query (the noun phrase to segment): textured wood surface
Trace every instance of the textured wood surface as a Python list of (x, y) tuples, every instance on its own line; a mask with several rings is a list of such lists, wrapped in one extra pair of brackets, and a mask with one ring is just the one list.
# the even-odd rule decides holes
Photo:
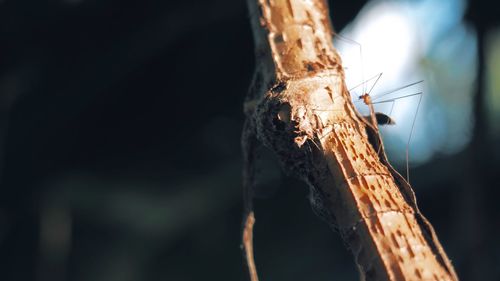
[(253, 281), (258, 279), (253, 261), (251, 227), (254, 223), (251, 205), (253, 176), (251, 139), (255, 139), (273, 150), (278, 156), (284, 169), (289, 173), (306, 181), (311, 188), (311, 202), (316, 213), (338, 231), (353, 253), (361, 275), (366, 280), (458, 280), (451, 264), (440, 244), (431, 226), (418, 210), (414, 194), (409, 185), (388, 163), (377, 128), (363, 119), (352, 104), (350, 95), (345, 85), (341, 60), (332, 43), (332, 32), (327, 5), (322, 0), (248, 0), (256, 49), (256, 73), (245, 104), (247, 121), (243, 135), (243, 146), (245, 154), (245, 193), (247, 205), (245, 211), (246, 224), (244, 242)]

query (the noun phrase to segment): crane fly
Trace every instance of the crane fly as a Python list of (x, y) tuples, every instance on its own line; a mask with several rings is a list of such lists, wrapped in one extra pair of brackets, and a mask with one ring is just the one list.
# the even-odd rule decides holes
[[(344, 67), (347, 80), (351, 80), (364, 81), (348, 89), (351, 94), (357, 89), (362, 88), (360, 95), (354, 95), (353, 102), (359, 111), (365, 115), (365, 120), (375, 128), (382, 132), (383, 137), (391, 133), (402, 135), (401, 130), (406, 127), (410, 127), (406, 143), (405, 153), (406, 171), (406, 178), (409, 182), (409, 148), (414, 132), (417, 115), (419, 111), (423, 95), (421, 90), (414, 90), (413, 86), (421, 85), (422, 81), (414, 82), (380, 94), (371, 95), (372, 91), (379, 81), (382, 75), (382, 72), (368, 79), (365, 79), (365, 66), (363, 60), (363, 49), (360, 43), (335, 32), (334, 36), (335, 44), (344, 62)], [(407, 119), (399, 116), (397, 123), (393, 117), (394, 110), (399, 111), (401, 107), (395, 105), (405, 105), (397, 102), (415, 98), (416, 107), (412, 106), (414, 113), (411, 119), (411, 124), (401, 125), (401, 119)], [(367, 89), (370, 81), (374, 81), (369, 90)], [(386, 109), (381, 112), (381, 108)], [(354, 70), (358, 67), (359, 71)], [(392, 126), (383, 126), (385, 125), (394, 125)]]
[[(398, 92), (412, 87), (421, 84), (423, 80), (411, 83), (384, 93), (376, 95), (372, 97), (370, 94), (377, 81), (382, 76), (379, 74), (376, 81), (370, 90), (357, 98), (359, 99), (353, 103), (360, 103), (361, 101), (368, 106), (370, 114), (369, 118), (373, 127), (378, 128), (377, 125), (395, 125), (396, 121), (391, 117), (397, 101), (398, 101), (414, 97), (418, 99), (415, 111), (411, 119), (410, 130), (406, 143), (405, 153), (406, 171), (406, 178), (409, 183), (409, 153), (410, 145), (414, 130), (416, 121), (422, 100), (423, 91), (417, 91), (407, 94), (397, 95)], [(375, 110), (375, 105), (380, 105), (383, 104), (390, 104), (390, 109), (388, 114), (380, 113)], [(384, 97), (389, 97), (385, 99)]]
[[(350, 88), (348, 92), (353, 93), (355, 89), (363, 87), (363, 93), (360, 95), (355, 95), (352, 101), (358, 110), (363, 114), (363, 118), (373, 127), (384, 135), (386, 133), (383, 127), (387, 127), (386, 125), (394, 127), (398, 122), (392, 116), (396, 107), (397, 102), (403, 100), (410, 98), (418, 98), (415, 111), (411, 119), (410, 130), (405, 146), (405, 154), (406, 176), (407, 181), (409, 182), (409, 149), (418, 113), (422, 99), (422, 91), (413, 90), (413, 88), (422, 84), (423, 80), (411, 83), (391, 90), (380, 94), (371, 95), (371, 93), (382, 76), (382, 72), (361, 83)], [(366, 86), (370, 81), (374, 81), (369, 90), (366, 90)], [(330, 109), (321, 109), (317, 108), (312, 110), (319, 111), (333, 111)], [(410, 93), (401, 93), (403, 90), (410, 91)], [(386, 106), (385, 110), (380, 110), (380, 107)], [(314, 141), (313, 144), (318, 146)]]

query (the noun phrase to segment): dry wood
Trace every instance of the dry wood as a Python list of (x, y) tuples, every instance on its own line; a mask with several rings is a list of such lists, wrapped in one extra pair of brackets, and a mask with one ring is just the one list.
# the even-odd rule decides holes
[(310, 186), (312, 209), (334, 228), (338, 230), (355, 257), (362, 279), (369, 280), (458, 280), (453, 268), (431, 226), (418, 209), (413, 191), (403, 177), (394, 170), (387, 160), (376, 124), (370, 124), (356, 111), (344, 81), (344, 74), (340, 58), (332, 43), (332, 30), (328, 14), (328, 8), (324, 0), (248, 0), (255, 43), (256, 71), (244, 107), (247, 118), (242, 138), (245, 165), (244, 174), (245, 203), (243, 244), (245, 248), (251, 279), (257, 281), (257, 274), (253, 260), (252, 231), (254, 220), (252, 206), (254, 175), (253, 160), (256, 143), (262, 143), (276, 153), (283, 167), (289, 174), (301, 178)]

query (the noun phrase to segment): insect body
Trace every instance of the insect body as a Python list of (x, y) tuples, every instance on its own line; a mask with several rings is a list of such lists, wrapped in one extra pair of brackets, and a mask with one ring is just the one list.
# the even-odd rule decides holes
[(363, 102), (369, 107), (370, 112), (370, 116), (364, 116), (365, 120), (366, 120), (375, 128), (379, 125), (395, 125), (395, 122), (390, 116), (380, 112), (376, 112), (373, 106), (373, 104), (370, 95), (366, 93), (360, 96), (359, 95), (359, 99), (364, 101)]
[[(353, 102), (359, 110), (365, 114), (363, 117), (374, 129), (378, 131), (380, 126), (387, 125), (396, 125), (396, 121), (391, 117), (393, 113), (396, 103), (403, 100), (414, 97), (418, 98), (418, 102), (416, 104), (416, 109), (411, 120), (411, 126), (404, 122), (400, 123), (399, 128), (395, 128), (395, 130), (404, 130), (405, 127), (410, 128), (405, 147), (406, 177), (409, 182), (409, 147), (413, 133), (417, 115), (420, 107), (423, 92), (419, 90), (415, 90), (414, 86), (420, 86), (423, 80), (408, 84), (386, 92), (372, 96), (370, 94), (383, 74), (380, 73), (349, 89), (349, 92), (353, 93), (355, 89), (363, 87), (363, 94), (359, 95)], [(386, 110), (387, 114), (377, 111), (375, 107), (377, 105), (382, 105), (384, 104), (389, 105), (390, 110)], [(320, 108), (316, 108), (315, 111), (331, 111), (336, 109)], [(365, 90), (366, 86), (370, 81), (374, 81), (369, 90)], [(368, 112), (360, 105), (362, 103), (368, 107)], [(318, 146), (314, 141), (313, 142), (314, 145)], [(401, 135), (401, 131), (397, 134)]]
[[(380, 112), (375, 112), (376, 123), (380, 126), (387, 125), (394, 125), (396, 124), (395, 120), (388, 115), (385, 114)], [(365, 120), (367, 120), (367, 122), (371, 122), (371, 116), (364, 116)]]
[[(358, 97), (358, 101), (354, 101), (356, 103), (361, 101), (368, 106), (369, 112), (369, 116), (364, 117), (366, 121), (378, 130), (378, 125), (394, 125), (397, 123), (389, 116), (392, 114), (396, 101), (407, 98), (414, 97), (418, 97), (415, 113), (412, 119), (411, 127), (406, 146), (406, 177), (409, 182), (409, 147), (415, 124), (422, 98), (422, 91), (405, 95), (396, 95), (397, 92), (422, 83), (424, 81), (418, 81), (373, 97), (369, 95), (380, 78), (382, 74), (378, 74), (378, 75), (366, 81), (369, 81), (376, 78), (375, 82), (368, 92), (366, 92)], [(375, 104), (381, 104), (383, 103), (387, 103), (391, 104), (389, 115), (382, 113), (376, 111), (374, 107)], [(394, 97), (383, 100), (380, 99), (383, 97), (392, 96)], [(353, 89), (359, 86), (359, 85), (353, 88)]]

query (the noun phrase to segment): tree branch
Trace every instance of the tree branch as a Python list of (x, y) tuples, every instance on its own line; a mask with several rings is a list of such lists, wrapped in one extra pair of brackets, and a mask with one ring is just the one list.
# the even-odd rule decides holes
[(326, 3), (322, 0), (248, 0), (255, 45), (257, 63), (254, 78), (244, 106), (247, 120), (242, 139), (245, 158), (244, 184), (245, 192), (244, 244), (252, 281), (258, 280), (253, 259), (252, 241), (253, 214), (252, 210), (253, 166), (254, 141), (259, 141), (276, 153), (285, 171), (305, 181), (311, 189), (311, 202), (315, 212), (337, 230), (353, 253), (362, 278), (368, 280), (458, 280), (453, 268), (438, 240), (432, 227), (418, 210), (414, 194), (408, 183), (388, 163), (376, 125), (366, 122), (356, 110), (344, 82), (344, 75), (341, 60), (332, 43), (332, 31)]

